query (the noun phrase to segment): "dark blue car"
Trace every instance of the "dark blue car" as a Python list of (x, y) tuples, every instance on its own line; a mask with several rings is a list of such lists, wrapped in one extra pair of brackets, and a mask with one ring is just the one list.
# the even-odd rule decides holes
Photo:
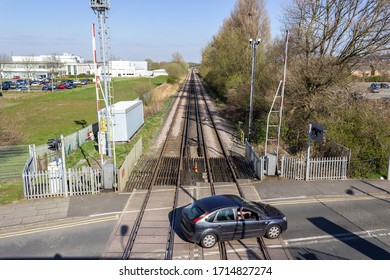
[(232, 195), (221, 195), (207, 197), (196, 201), (182, 209), (181, 229), (188, 240), (198, 244), (203, 247), (207, 248), (211, 248), (219, 241), (226, 241), (265, 236), (272, 239), (278, 238), (282, 232), (287, 231), (287, 220), (285, 215), (278, 209), (268, 204), (246, 200), (238, 196)]
[(381, 85), (377, 83), (372, 83), (370, 86), (371, 92), (375, 93), (379, 93), (379, 89), (381, 88)]

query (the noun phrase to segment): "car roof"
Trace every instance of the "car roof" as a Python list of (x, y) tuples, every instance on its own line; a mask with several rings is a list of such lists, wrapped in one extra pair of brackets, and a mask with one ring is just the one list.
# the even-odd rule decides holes
[(212, 196), (204, 198), (201, 199), (196, 201), (195, 204), (199, 206), (203, 211), (207, 212), (207, 211), (211, 212), (220, 209), (228, 207), (241, 207), (242, 205), (242, 198), (239, 197), (235, 195), (215, 195), (217, 196)]

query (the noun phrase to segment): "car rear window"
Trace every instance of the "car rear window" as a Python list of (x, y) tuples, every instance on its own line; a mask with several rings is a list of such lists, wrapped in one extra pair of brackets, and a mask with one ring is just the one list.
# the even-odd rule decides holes
[(191, 220), (193, 220), (198, 217), (204, 214), (204, 211), (200, 208), (194, 203), (192, 203), (184, 208), (184, 212), (188, 217)]

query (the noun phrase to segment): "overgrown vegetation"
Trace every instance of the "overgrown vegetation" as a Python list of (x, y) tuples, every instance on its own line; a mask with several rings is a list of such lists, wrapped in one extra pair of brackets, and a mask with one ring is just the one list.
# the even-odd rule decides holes
[[(353, 98), (357, 94), (351, 85), (351, 74), (357, 64), (367, 57), (388, 54), (390, 38), (390, 2), (383, 0), (322, 1), (312, 0), (293, 0), (285, 9), (284, 25), (289, 32), (288, 68), (285, 95), (282, 138), (283, 147), (291, 153), (301, 153), (307, 146), (307, 131), (309, 123), (319, 123), (327, 129), (326, 138), (351, 149), (353, 174), (359, 177), (368, 177), (372, 174), (385, 174), (390, 147), (390, 138), (387, 132), (390, 128), (388, 103), (383, 101), (375, 102), (371, 100)], [(242, 120), (246, 128), (249, 111), (250, 75), (252, 54), (248, 39), (261, 38), (261, 43), (257, 49), (257, 59), (255, 76), (254, 127), (252, 142), (260, 146), (264, 145), (266, 118), (279, 81), (282, 77), (282, 67), (284, 59), (284, 39), (269, 40), (269, 27), (265, 1), (259, 0), (238, 0), (229, 18), (225, 20), (222, 27), (203, 51), (201, 73), (211, 90), (217, 98), (225, 102), (224, 112), (235, 124)]]

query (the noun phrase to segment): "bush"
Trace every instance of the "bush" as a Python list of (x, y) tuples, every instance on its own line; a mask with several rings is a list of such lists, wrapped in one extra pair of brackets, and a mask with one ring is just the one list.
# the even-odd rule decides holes
[(140, 84), (136, 85), (134, 89), (137, 94), (142, 101), (143, 101), (144, 105), (149, 105), (151, 101), (151, 93), (154, 87), (150, 84), (146, 83), (142, 84)]
[(175, 76), (168, 76), (167, 81), (168, 84), (174, 84), (178, 82), (179, 80), (179, 78)]
[(381, 76), (377, 75), (378, 76), (369, 76), (366, 78), (365, 79), (366, 82), (378, 82), (382, 81), (382, 80)]

